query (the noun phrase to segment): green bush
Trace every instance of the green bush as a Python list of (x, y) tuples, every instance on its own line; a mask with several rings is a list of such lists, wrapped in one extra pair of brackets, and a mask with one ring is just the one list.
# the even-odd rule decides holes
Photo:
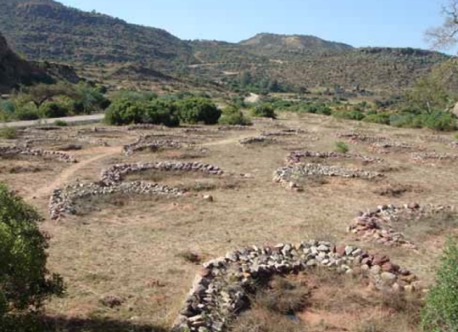
[(357, 110), (339, 110), (341, 111), (336, 111), (331, 114), (336, 118), (340, 119), (344, 119), (360, 121), (364, 119), (365, 118), (365, 114), (361, 111)]
[(60, 120), (56, 120), (54, 123), (55, 126), (64, 127), (68, 126), (68, 123), (66, 121)]
[(52, 118), (65, 117), (69, 115), (70, 111), (68, 107), (68, 106), (63, 103), (55, 102), (56, 101), (52, 101), (50, 102), (46, 102), (41, 105), (39, 109), (39, 112), (42, 117), (47, 118)]
[(390, 115), (391, 114), (382, 112), (380, 113), (373, 113), (367, 114), (363, 121), (373, 123), (389, 125), (390, 123)]
[(276, 115), (273, 106), (270, 104), (262, 104), (253, 108), (251, 112), (253, 117), (262, 117), (276, 119)]
[(425, 332), (454, 332), (458, 331), (458, 246), (455, 240), (449, 239), (446, 245), (441, 261), (441, 265), (437, 273), (436, 284), (429, 292), (427, 297), (425, 306), (422, 312), (422, 327)]
[(347, 153), (349, 150), (349, 148), (347, 144), (341, 141), (337, 141), (339, 142), (335, 142), (335, 148), (337, 152), (343, 153)]
[(24, 105), (15, 111), (14, 115), (13, 115), (15, 119), (22, 121), (36, 120), (40, 118), (40, 114), (35, 105), (31, 103)]
[(244, 114), (236, 107), (234, 106), (230, 106), (223, 109), (221, 118), (219, 120), (219, 124), (226, 125), (250, 125), (252, 124), (250, 120), (245, 117)]
[(216, 124), (221, 116), (221, 112), (213, 102), (204, 98), (191, 97), (181, 100), (177, 102), (178, 110), (178, 116), (182, 123), (196, 124), (201, 122), (205, 124)]
[(16, 128), (10, 127), (4, 127), (0, 129), (0, 137), (6, 139), (16, 139), (18, 135), (17, 136), (17, 132)]
[(143, 108), (142, 102), (137, 101), (122, 97), (122, 98), (114, 100), (105, 113), (105, 120), (107, 124), (114, 125), (124, 125), (136, 123), (141, 123), (143, 116)]
[(179, 120), (177, 114), (177, 108), (176, 104), (172, 101), (168, 100), (162, 100), (158, 99), (144, 104), (142, 120), (143, 123), (158, 124), (162, 124), (166, 126), (173, 127), (179, 125)]
[(435, 130), (442, 131), (451, 131), (457, 129), (457, 121), (456, 117), (453, 113), (449, 112), (441, 111), (435, 111), (431, 113), (424, 113), (422, 116), (422, 123), (424, 127)]
[(47, 240), (39, 230), (37, 222), (41, 220), (37, 212), (20, 198), (11, 193), (5, 185), (0, 184), (0, 319), (8, 313), (24, 310), (31, 306), (39, 308), (47, 297), (54, 294), (62, 294), (63, 290), (62, 279), (57, 275), (50, 275), (46, 267), (47, 257), (45, 251), (48, 245)]

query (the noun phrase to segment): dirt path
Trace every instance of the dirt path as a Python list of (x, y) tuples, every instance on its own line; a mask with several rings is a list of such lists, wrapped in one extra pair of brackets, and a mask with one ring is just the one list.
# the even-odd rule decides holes
[(28, 197), (31, 198), (35, 197), (38, 198), (48, 196), (51, 194), (54, 189), (62, 187), (72, 179), (78, 171), (91, 164), (100, 160), (116, 154), (121, 154), (121, 147), (117, 146), (114, 147), (104, 147), (102, 148), (98, 147), (84, 151), (86, 155), (87, 154), (92, 154), (96, 153), (97, 155), (89, 159), (83, 160), (78, 163), (74, 164), (70, 167), (65, 169), (62, 173), (60, 173), (54, 181), (47, 186), (39, 189), (39, 190), (33, 193), (33, 197)]

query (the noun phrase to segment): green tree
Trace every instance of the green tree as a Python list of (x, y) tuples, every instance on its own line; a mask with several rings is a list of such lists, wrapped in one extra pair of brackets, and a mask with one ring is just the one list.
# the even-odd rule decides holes
[(63, 285), (61, 277), (55, 274), (51, 275), (46, 268), (47, 255), (45, 251), (48, 245), (47, 240), (38, 227), (38, 223), (41, 219), (38, 213), (21, 199), (9, 191), (5, 184), (0, 184), (0, 321), (9, 313), (24, 310), (32, 306), (39, 309), (46, 297), (63, 294)]
[(206, 124), (216, 124), (221, 116), (221, 112), (215, 104), (208, 99), (202, 98), (191, 97), (182, 100), (177, 103), (178, 109), (178, 116), (180, 120), (184, 123), (196, 124), (197, 123), (202, 122)]
[(425, 332), (458, 332), (458, 246), (455, 240), (449, 239), (447, 243), (441, 260), (441, 264), (437, 273), (436, 284), (429, 292), (426, 300), (426, 304), (422, 313), (422, 327)]
[(252, 116), (257, 117), (262, 117), (275, 119), (276, 117), (276, 115), (273, 106), (269, 104), (262, 104), (257, 106), (252, 109)]

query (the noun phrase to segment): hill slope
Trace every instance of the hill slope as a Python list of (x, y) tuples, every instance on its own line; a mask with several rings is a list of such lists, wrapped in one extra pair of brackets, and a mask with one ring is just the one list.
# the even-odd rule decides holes
[(0, 27), (14, 49), (34, 60), (42, 59), (79, 64), (83, 68), (97, 67), (101, 63), (106, 65), (124, 69), (112, 77), (123, 77), (131, 81), (149, 81), (151, 77), (159, 81), (177, 77), (192, 84), (211, 82), (221, 83), (236, 79), (248, 71), (255, 80), (276, 80), (288, 85), (298, 87), (332, 87), (338, 85), (345, 88), (359, 86), (364, 89), (396, 91), (409, 86), (420, 76), (430, 71), (432, 67), (450, 58), (440, 53), (412, 49), (372, 48), (358, 49), (346, 44), (327, 41), (313, 36), (260, 34), (239, 43), (229, 43), (214, 41), (183, 41), (163, 30), (126, 23), (122, 20), (98, 13), (91, 13), (67, 7), (53, 0), (2, 0), (2, 9), (0, 13)]
[(13, 52), (10, 49), (4, 37), (0, 33), (0, 93), (8, 93), (12, 88), (16, 87), (20, 84), (30, 84), (34, 82), (41, 81), (49, 82), (54, 81), (52, 77), (46, 73), (46, 71), (22, 59)]
[(2, 0), (2, 10), (0, 14), (0, 29), (7, 37), (15, 49), (27, 55), (30, 59), (39, 60), (43, 59), (57, 61), (80, 62), (118, 62), (135, 61), (141, 63), (151, 63), (166, 68), (171, 67), (172, 61), (187, 62), (191, 54), (189, 45), (163, 30), (136, 25), (105, 15), (92, 12), (90, 13), (67, 7), (57, 2), (50, 0)]

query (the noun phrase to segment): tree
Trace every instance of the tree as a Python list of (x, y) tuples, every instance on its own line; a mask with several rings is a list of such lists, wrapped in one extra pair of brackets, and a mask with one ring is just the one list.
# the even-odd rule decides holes
[(39, 231), (38, 223), (41, 219), (38, 213), (21, 199), (9, 191), (5, 184), (0, 184), (0, 322), (10, 312), (24, 310), (32, 306), (39, 308), (47, 297), (54, 294), (63, 294), (63, 284), (60, 276), (50, 274), (46, 267), (47, 256), (45, 251), (48, 246), (47, 238)]
[(221, 115), (221, 111), (214, 103), (209, 100), (202, 98), (191, 97), (180, 101), (177, 103), (178, 109), (178, 116), (180, 120), (184, 123), (195, 124), (201, 122), (208, 125), (217, 123)]
[(449, 0), (447, 5), (442, 6), (442, 11), (444, 18), (443, 24), (439, 27), (429, 29), (426, 33), (426, 37), (435, 49), (445, 49), (450, 48), (454, 46), (458, 43), (458, 0)]

